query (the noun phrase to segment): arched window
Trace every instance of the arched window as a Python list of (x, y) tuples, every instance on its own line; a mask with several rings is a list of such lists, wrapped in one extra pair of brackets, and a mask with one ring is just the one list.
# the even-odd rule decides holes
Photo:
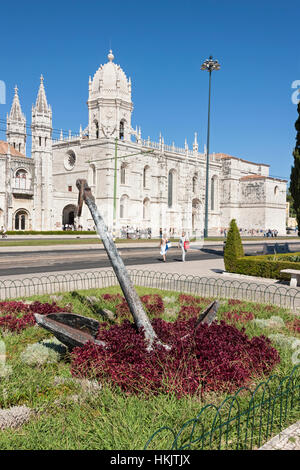
[(20, 169), (16, 171), (15, 178), (15, 182), (14, 187), (17, 189), (29, 189), (28, 187), (28, 183), (30, 186), (30, 184), (27, 171), (23, 169)]
[(150, 218), (150, 202), (149, 198), (145, 198), (143, 202), (143, 219), (145, 220), (149, 220)]
[(275, 186), (274, 191), (274, 195), (277, 196), (279, 192), (279, 187), (277, 186)]
[(14, 223), (15, 227), (15, 230), (26, 230), (28, 223), (28, 215), (26, 211), (24, 210), (18, 210), (15, 215), (15, 219)]
[(127, 164), (123, 163), (121, 165), (121, 184), (126, 184), (126, 165)]
[(192, 180), (192, 189), (193, 193), (196, 193), (197, 180), (197, 176), (195, 175)]
[(95, 186), (96, 184), (96, 169), (94, 164), (91, 164), (89, 168), (89, 170), (88, 181), (91, 186)]
[(174, 201), (175, 191), (175, 172), (174, 170), (170, 170), (168, 174), (168, 207), (172, 207), (174, 205), (175, 199)]
[(122, 219), (127, 218), (128, 212), (128, 203), (129, 199), (127, 195), (123, 195), (120, 199), (120, 218)]
[(124, 140), (124, 129), (125, 127), (124, 120), (122, 120), (120, 121), (119, 134), (119, 138), (120, 140)]
[(217, 177), (216, 175), (211, 178), (211, 209), (212, 211), (216, 210), (217, 204)]
[(145, 166), (143, 170), (143, 188), (147, 188), (149, 181), (148, 182), (149, 176), (149, 166)]

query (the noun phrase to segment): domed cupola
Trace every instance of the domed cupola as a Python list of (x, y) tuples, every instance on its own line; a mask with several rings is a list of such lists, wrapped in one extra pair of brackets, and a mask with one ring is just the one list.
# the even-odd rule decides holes
[(130, 140), (131, 124), (131, 114), (133, 107), (131, 99), (131, 81), (127, 79), (126, 75), (120, 66), (114, 63), (114, 55), (110, 49), (107, 63), (100, 66), (94, 75), (93, 79), (89, 79), (89, 97), (88, 101), (89, 115), (89, 139), (95, 139), (102, 138), (117, 137), (123, 140)]

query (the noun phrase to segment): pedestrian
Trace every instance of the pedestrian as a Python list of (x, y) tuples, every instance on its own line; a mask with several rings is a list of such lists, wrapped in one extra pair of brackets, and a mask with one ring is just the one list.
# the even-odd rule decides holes
[(181, 248), (182, 254), (182, 262), (185, 262), (185, 256), (189, 246), (189, 239), (185, 232), (183, 231), (179, 241), (179, 247)]
[(2, 238), (7, 238), (7, 234), (6, 233), (7, 231), (5, 227), (3, 226), (1, 226), (1, 230)]
[(165, 261), (166, 263), (166, 258), (167, 246), (168, 240), (166, 234), (164, 233), (160, 241), (160, 254), (162, 255), (164, 263)]

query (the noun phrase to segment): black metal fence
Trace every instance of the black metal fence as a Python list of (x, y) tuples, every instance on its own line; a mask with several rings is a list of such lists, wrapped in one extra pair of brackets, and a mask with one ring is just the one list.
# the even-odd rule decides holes
[[(235, 280), (166, 273), (133, 269), (128, 270), (135, 285), (172, 291), (177, 291), (207, 297), (230, 298), (278, 305), (296, 311), (300, 308), (300, 289), (282, 285), (268, 284)], [(83, 289), (102, 288), (118, 285), (118, 281), (112, 269), (92, 272), (59, 274), (19, 279), (0, 280), (0, 299), (4, 299), (24, 297)]]
[(209, 404), (203, 407), (196, 417), (185, 422), (178, 431), (166, 426), (162, 427), (155, 432), (146, 443), (144, 449), (167, 450), (200, 450), (204, 449), (227, 450), (258, 449), (273, 436), (280, 432), (283, 428), (299, 419), (300, 403), (300, 365), (294, 367), (292, 373), (280, 380), (277, 375), (272, 375), (265, 381), (260, 383), (252, 393), (248, 387), (242, 387), (232, 396), (227, 397), (219, 406)]

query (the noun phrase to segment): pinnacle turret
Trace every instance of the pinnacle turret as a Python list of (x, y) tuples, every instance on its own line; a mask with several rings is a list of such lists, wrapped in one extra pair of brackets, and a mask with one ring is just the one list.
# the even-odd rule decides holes
[(51, 112), (51, 107), (49, 106), (48, 105), (44, 86), (43, 81), (44, 83), (44, 79), (43, 75), (41, 75), (40, 80), (40, 85), (34, 110), (39, 113), (44, 114), (52, 113)]
[(26, 120), (24, 115), (22, 112), (18, 94), (18, 88), (16, 84), (14, 91), (15, 89), (15, 94), (14, 96), (12, 105), (8, 119), (11, 121), (17, 121), (22, 123), (26, 123)]
[(7, 142), (20, 152), (24, 154), (26, 153), (26, 118), (22, 112), (18, 94), (18, 88), (16, 84), (15, 89), (15, 92), (11, 109), (9, 115), (7, 115)]
[(51, 106), (47, 102), (46, 94), (44, 86), (44, 78), (41, 74), (40, 80), (40, 84), (35, 105), (32, 106), (32, 153), (36, 151), (45, 151), (50, 152), (51, 150), (52, 120), (52, 113)]

